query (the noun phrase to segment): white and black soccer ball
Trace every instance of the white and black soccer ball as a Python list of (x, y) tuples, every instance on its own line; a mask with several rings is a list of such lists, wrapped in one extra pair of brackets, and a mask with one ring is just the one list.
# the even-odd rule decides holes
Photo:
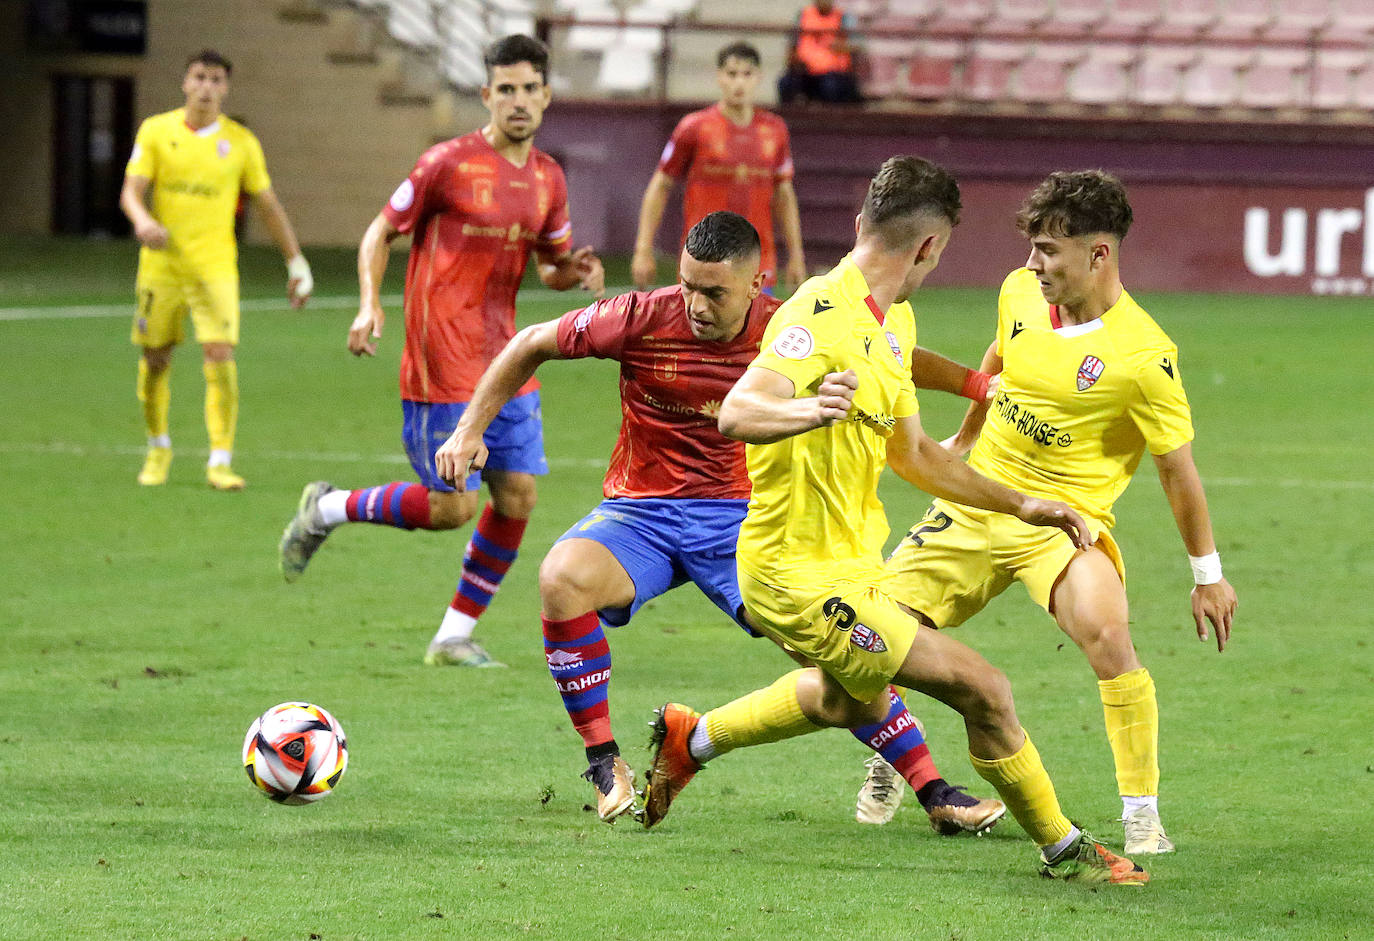
[(303, 804), (315, 802), (329, 795), (338, 784), (347, 766), (347, 744), (342, 726), (328, 711), (319, 706), (304, 702), (287, 702), (272, 707), (255, 719), (249, 728), (243, 744), (243, 764), (250, 781), (272, 801), (289, 804)]

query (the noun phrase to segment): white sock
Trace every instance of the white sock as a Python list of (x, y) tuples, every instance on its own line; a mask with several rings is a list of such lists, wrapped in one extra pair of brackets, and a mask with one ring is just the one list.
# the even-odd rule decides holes
[(699, 718), (689, 740), (688, 749), (690, 756), (700, 764), (704, 764), (718, 755), (707, 731), (707, 723)]
[(1143, 808), (1148, 808), (1154, 815), (1158, 817), (1158, 799), (1157, 795), (1141, 796), (1128, 796), (1122, 795), (1123, 808), (1122, 817), (1123, 821), (1136, 811)]
[(1053, 845), (1042, 847), (1042, 856), (1048, 862), (1052, 862), (1065, 852), (1077, 839), (1081, 833), (1080, 829), (1074, 825), (1068, 835)]
[(345, 489), (331, 491), (320, 497), (317, 503), (324, 524), (331, 529), (347, 521), (347, 501), (350, 495), (350, 491)]
[(224, 449), (212, 449), (208, 461), (208, 466), (212, 467), (217, 466), (230, 466), (232, 452)]
[(171, 448), (171, 440), (169, 434), (160, 434), (162, 435), (150, 436), (147, 438), (148, 447), (153, 448)]
[(431, 642), (438, 643), (453, 639), (466, 640), (471, 637), (476, 625), (476, 619), (453, 608), (449, 607), (446, 611), (439, 627)]

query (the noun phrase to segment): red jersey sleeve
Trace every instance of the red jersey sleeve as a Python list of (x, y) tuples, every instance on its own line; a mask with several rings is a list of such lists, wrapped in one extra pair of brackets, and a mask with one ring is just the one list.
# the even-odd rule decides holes
[(695, 115), (689, 114), (680, 120), (666, 144), (659, 161), (658, 169), (674, 179), (681, 178), (686, 172), (692, 161), (695, 151), (697, 122)]
[(552, 160), (548, 160), (549, 170), (547, 177), (549, 208), (535, 246), (540, 258), (553, 259), (569, 251), (572, 244), (571, 229), (566, 180), (561, 168)]
[(632, 321), (645, 295), (640, 292), (630, 292), (612, 298), (600, 300), (585, 308), (568, 312), (561, 317), (558, 325), (557, 340), (559, 352), (566, 358), (592, 357), (618, 360), (622, 358), (627, 335), (631, 330)]
[(410, 234), (419, 222), (434, 211), (431, 205), (435, 194), (442, 190), (435, 184), (445, 169), (445, 163), (442, 158), (445, 145), (436, 145), (422, 155), (408, 176), (395, 190), (382, 212), (389, 222), (402, 234)]
[(785, 124), (780, 119), (777, 123), (780, 135), (780, 144), (777, 151), (776, 162), (774, 168), (774, 182), (793, 179), (794, 169), (790, 145), (790, 136)]

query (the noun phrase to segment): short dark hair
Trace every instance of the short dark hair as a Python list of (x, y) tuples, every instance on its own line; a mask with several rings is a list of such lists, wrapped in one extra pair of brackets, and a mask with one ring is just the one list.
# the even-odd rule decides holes
[(717, 55), (717, 69), (723, 68), (730, 58), (737, 58), (749, 62), (756, 67), (761, 67), (761, 57), (756, 47), (750, 43), (742, 40), (730, 43), (721, 49)]
[(549, 48), (538, 39), (522, 34), (512, 34), (494, 42), (485, 50), (483, 60), (489, 80), (495, 67), (510, 66), (527, 61), (540, 75), (543, 82), (548, 84)]
[(1133, 221), (1133, 214), (1123, 185), (1116, 177), (1102, 170), (1055, 171), (1035, 188), (1019, 210), (1016, 219), (1017, 228), (1028, 237), (1047, 235), (1054, 237), (1071, 237), (1099, 233), (1111, 234), (1119, 240), (1124, 239)]
[(866, 226), (873, 227), (889, 250), (910, 248), (918, 234), (916, 218), (920, 216), (932, 216), (946, 219), (951, 226), (958, 225), (961, 206), (958, 184), (950, 173), (933, 162), (914, 156), (894, 156), (885, 161), (870, 183), (861, 212), (861, 218)]
[(743, 216), (733, 212), (721, 210), (710, 213), (692, 226), (686, 237), (685, 249), (692, 258), (702, 262), (733, 262), (761, 255), (761, 243), (759, 234), (752, 224)]
[(215, 49), (206, 48), (188, 57), (183, 72), (188, 71), (192, 65), (199, 64), (206, 66), (223, 68), (227, 77), (232, 74), (232, 66), (229, 60)]

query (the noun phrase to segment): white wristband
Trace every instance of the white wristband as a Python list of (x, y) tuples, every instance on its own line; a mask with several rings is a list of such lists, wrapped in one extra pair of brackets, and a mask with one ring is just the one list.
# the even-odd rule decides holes
[(1219, 553), (1215, 551), (1207, 555), (1196, 557), (1189, 555), (1191, 568), (1196, 585), (1209, 585), (1221, 581), (1223, 577)]
[(286, 262), (288, 280), (298, 280), (296, 294), (303, 297), (310, 295), (313, 290), (313, 278), (309, 263), (302, 254), (297, 254)]

